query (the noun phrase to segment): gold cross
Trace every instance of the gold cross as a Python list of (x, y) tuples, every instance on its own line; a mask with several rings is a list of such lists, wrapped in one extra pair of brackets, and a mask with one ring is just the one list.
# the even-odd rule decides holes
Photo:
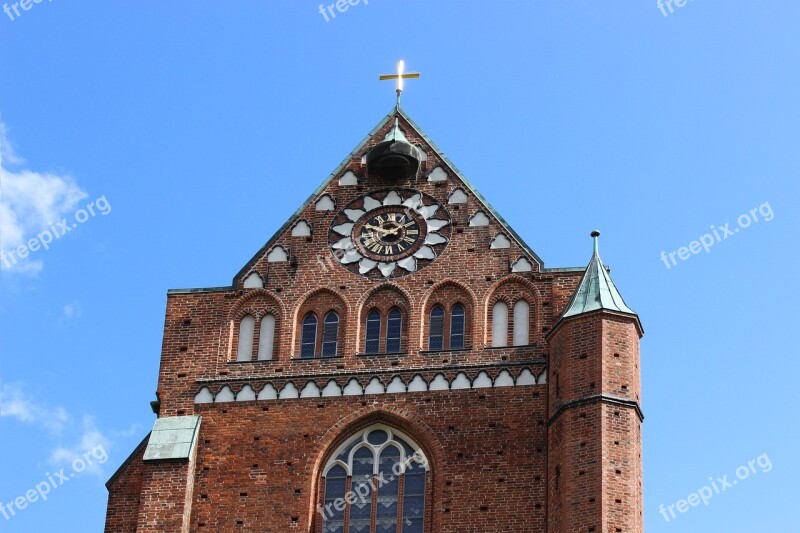
[(400, 101), (400, 97), (404, 87), (404, 79), (416, 79), (420, 78), (420, 73), (416, 72), (405, 73), (404, 71), (405, 65), (403, 60), (400, 60), (397, 65), (397, 74), (388, 74), (380, 75), (379, 80), (396, 80), (397, 105), (399, 108)]

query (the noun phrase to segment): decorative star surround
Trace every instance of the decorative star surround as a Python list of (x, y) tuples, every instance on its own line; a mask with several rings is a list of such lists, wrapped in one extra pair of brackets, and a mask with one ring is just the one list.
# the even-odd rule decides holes
[[(329, 245), (334, 256), (345, 268), (365, 276), (376, 271), (384, 278), (404, 276), (418, 271), (432, 263), (443, 251), (449, 241), (451, 220), (448, 211), (435, 199), (429, 195), (413, 190), (390, 189), (392, 190), (376, 191), (353, 200), (340, 211), (334, 219), (329, 231)], [(421, 228), (422, 236), (417, 243), (405, 252), (389, 259), (378, 257), (368, 251), (359, 240), (355, 233), (378, 211), (392, 210), (393, 205), (397, 207), (392, 211), (402, 211), (409, 220), (415, 220)]]

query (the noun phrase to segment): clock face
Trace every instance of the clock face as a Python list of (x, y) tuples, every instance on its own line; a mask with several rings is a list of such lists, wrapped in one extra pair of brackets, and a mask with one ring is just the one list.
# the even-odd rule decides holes
[(432, 263), (443, 251), (449, 241), (451, 220), (448, 211), (432, 197), (418, 191), (393, 189), (373, 192), (355, 199), (336, 215), (329, 231), (329, 245), (336, 260), (352, 272), (370, 277), (381, 278), (397, 277), (414, 273)]
[(422, 227), (423, 221), (417, 220), (412, 213), (407, 213), (406, 210), (391, 206), (371, 212), (360, 220), (353, 233), (358, 247), (364, 255), (383, 261), (394, 259), (401, 259), (410, 255), (417, 251), (424, 240)]

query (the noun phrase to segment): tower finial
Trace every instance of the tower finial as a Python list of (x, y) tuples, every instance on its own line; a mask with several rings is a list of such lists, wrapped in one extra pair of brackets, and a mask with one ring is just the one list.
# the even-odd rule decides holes
[(599, 256), (599, 240), (600, 232), (597, 230), (593, 230), (590, 235), (593, 239), (593, 254), (597, 256)]
[(404, 79), (416, 79), (420, 78), (420, 73), (416, 72), (404, 73), (405, 65), (404, 60), (399, 60), (397, 66), (397, 74), (388, 74), (380, 75), (379, 80), (396, 80), (396, 95), (397, 93), (396, 107), (399, 111), (401, 94), (404, 88)]

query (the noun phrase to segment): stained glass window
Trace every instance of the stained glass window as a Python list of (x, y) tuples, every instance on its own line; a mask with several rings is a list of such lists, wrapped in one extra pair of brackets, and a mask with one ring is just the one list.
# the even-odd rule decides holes
[(324, 470), (323, 478), (324, 496), (319, 511), (323, 516), (323, 533), (329, 533), (414, 533), (423, 533), (425, 506), (426, 482), (428, 463), (423, 452), (407, 438), (382, 425), (376, 425), (361, 431), (349, 439), (337, 449)]

